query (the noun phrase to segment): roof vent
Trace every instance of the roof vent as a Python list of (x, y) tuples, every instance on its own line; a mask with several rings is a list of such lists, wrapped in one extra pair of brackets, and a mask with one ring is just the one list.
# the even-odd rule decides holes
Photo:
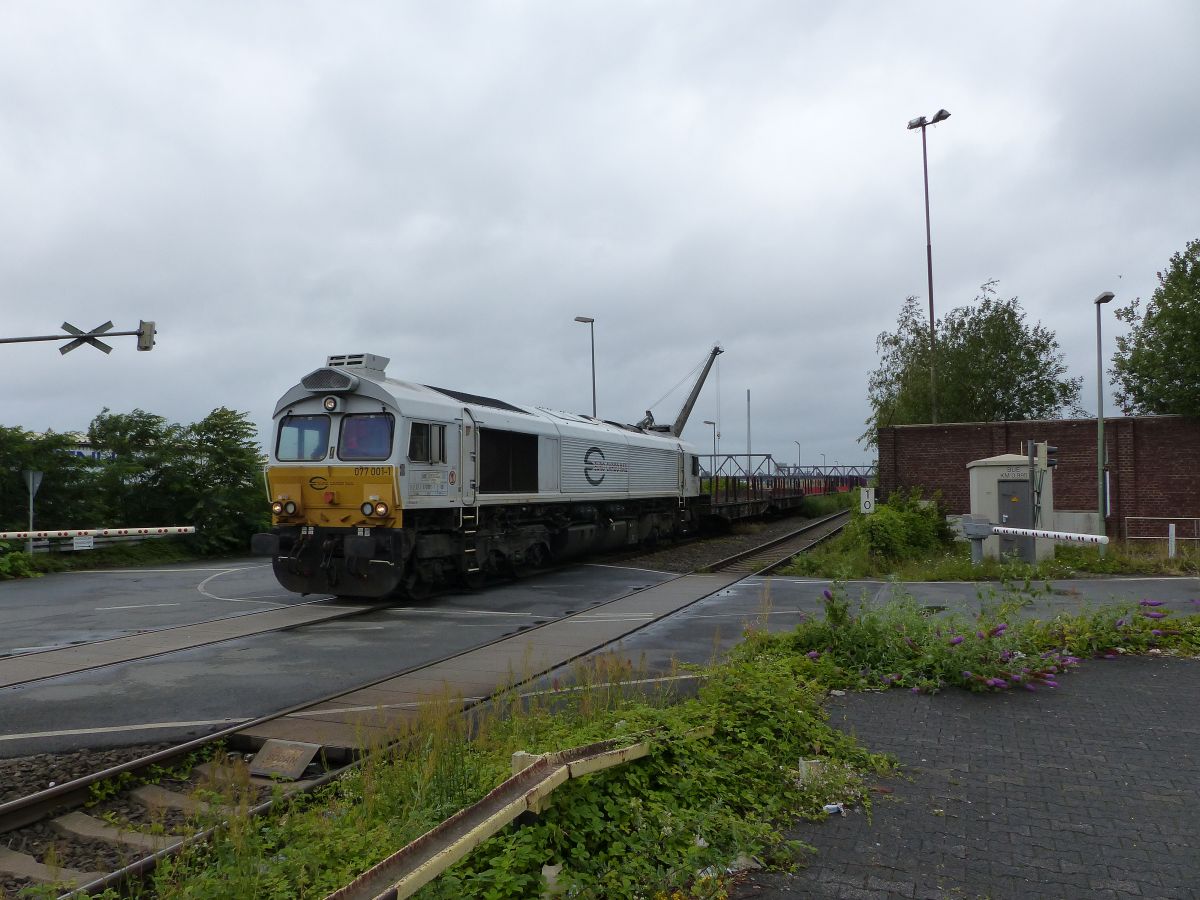
[(301, 383), (304, 388), (311, 391), (333, 392), (352, 391), (357, 387), (359, 380), (356, 376), (341, 370), (326, 368), (320, 368), (301, 378)]
[(371, 354), (347, 354), (345, 355), (332, 355), (328, 357), (326, 365), (329, 368), (350, 368), (356, 370), (358, 374), (374, 379), (383, 379), (389, 358)]

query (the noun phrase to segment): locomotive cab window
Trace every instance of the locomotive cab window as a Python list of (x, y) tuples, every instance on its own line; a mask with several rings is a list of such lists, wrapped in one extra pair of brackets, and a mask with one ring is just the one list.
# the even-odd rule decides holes
[(351, 414), (343, 417), (338, 445), (338, 457), (342, 460), (383, 460), (390, 457), (393, 442), (394, 422), (393, 415), (386, 413), (374, 413), (370, 414)]
[(283, 461), (319, 460), (326, 456), (329, 441), (330, 421), (328, 415), (286, 415), (280, 422), (276, 448), (276, 458)]
[(426, 423), (415, 422), (411, 423), (408, 457), (411, 462), (442, 463), (446, 462), (445, 438), (445, 426)]

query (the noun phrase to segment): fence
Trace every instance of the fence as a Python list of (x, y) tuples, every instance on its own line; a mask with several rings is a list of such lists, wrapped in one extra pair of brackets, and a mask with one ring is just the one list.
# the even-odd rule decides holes
[(1126, 541), (1144, 540), (1168, 541), (1170, 537), (1170, 526), (1175, 525), (1175, 541), (1187, 541), (1200, 542), (1200, 518), (1160, 516), (1126, 516), (1123, 520), (1123, 536)]

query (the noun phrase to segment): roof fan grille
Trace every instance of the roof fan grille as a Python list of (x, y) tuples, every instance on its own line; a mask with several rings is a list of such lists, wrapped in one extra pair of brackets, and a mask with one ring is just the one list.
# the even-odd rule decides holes
[(342, 372), (327, 368), (321, 368), (304, 377), (301, 382), (306, 389), (317, 391), (341, 391), (353, 389), (355, 383), (353, 377)]

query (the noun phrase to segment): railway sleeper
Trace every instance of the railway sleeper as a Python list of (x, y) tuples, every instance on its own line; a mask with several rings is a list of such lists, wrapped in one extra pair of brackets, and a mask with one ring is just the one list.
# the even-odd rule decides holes
[(88, 872), (56, 866), (48, 866), (29, 854), (15, 851), (0, 845), (0, 872), (14, 878), (21, 878), (38, 883), (67, 885), (73, 888), (89, 883), (103, 877), (105, 873), (99, 872)]

